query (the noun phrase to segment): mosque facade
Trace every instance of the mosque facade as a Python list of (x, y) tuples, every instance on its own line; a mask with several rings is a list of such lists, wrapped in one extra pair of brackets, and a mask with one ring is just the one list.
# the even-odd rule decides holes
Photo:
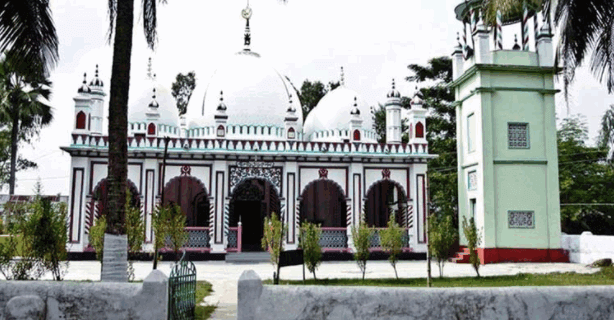
[[(427, 161), (435, 156), (428, 153), (426, 112), (419, 97), (414, 97), (410, 111), (401, 108), (401, 96), (393, 83), (389, 92), (382, 92), (386, 110), (386, 142), (379, 144), (369, 107), (357, 92), (347, 86), (341, 78), (340, 86), (330, 91), (304, 119), (298, 93), (289, 80), (250, 48), (249, 21), (252, 9), (243, 12), (246, 21), (245, 48), (221, 63), (209, 82), (194, 92), (202, 94), (191, 98), (186, 115), (179, 116), (171, 91), (156, 80), (152, 73), (138, 81), (133, 76), (129, 101), (128, 182), (132, 205), (140, 207), (146, 229), (145, 250), (153, 250), (152, 214), (158, 205), (172, 203), (179, 204), (186, 216), (186, 230), (189, 236), (185, 249), (200, 252), (221, 253), (262, 250), (260, 246), (265, 217), (277, 213), (288, 227), (285, 243), (288, 249), (297, 248), (300, 223), (306, 220), (322, 226), (321, 245), (325, 251), (352, 252), (351, 228), (363, 220), (372, 227), (384, 228), (393, 211), (397, 222), (405, 229), (404, 251), (426, 252)], [(62, 148), (71, 155), (69, 206), (69, 250), (77, 252), (91, 250), (88, 240), (89, 229), (103, 210), (107, 195), (108, 136), (103, 127), (107, 92), (97, 70), (90, 82), (86, 75), (75, 97), (74, 127), (70, 145)], [(402, 143), (402, 118), (407, 118), (409, 142)], [(379, 249), (379, 238), (375, 236), (372, 242), (373, 250)]]

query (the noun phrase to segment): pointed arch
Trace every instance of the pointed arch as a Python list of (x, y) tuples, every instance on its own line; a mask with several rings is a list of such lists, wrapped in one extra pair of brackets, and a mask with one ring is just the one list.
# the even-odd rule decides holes
[(327, 179), (318, 179), (310, 182), (304, 187), (299, 199), (300, 203), (299, 217), (299, 221), (307, 221), (319, 224), (323, 227), (347, 227), (347, 204), (344, 190), (338, 183), (333, 180)]
[(156, 135), (156, 127), (154, 123), (149, 123), (148, 127), (147, 128), (147, 134), (150, 135)]
[[(104, 213), (106, 202), (107, 204), (109, 183), (106, 177), (105, 179), (100, 180), (94, 188), (90, 196), (90, 201), (88, 205), (88, 210), (86, 210), (85, 225), (86, 232), (89, 233), (89, 230), (97, 218)], [(141, 208), (141, 196), (139, 191), (135, 184), (128, 178), (127, 183), (128, 189), (131, 195), (130, 204), (132, 207)]]
[(420, 122), (419, 121), (416, 125), (415, 130), (415, 137), (418, 138), (424, 138), (424, 125)]
[(374, 182), (367, 190), (365, 201), (365, 222), (370, 226), (378, 228), (386, 227), (391, 213), (390, 207), (396, 211), (396, 222), (401, 226), (406, 227), (407, 201), (406, 193), (402, 185), (394, 180), (385, 179)]
[(76, 116), (76, 123), (75, 128), (78, 129), (86, 129), (86, 122), (87, 118), (86, 114), (82, 111), (79, 111)]
[(362, 140), (361, 139), (361, 134), (359, 130), (357, 128), (355, 131), (354, 129), (353, 136), (353, 140), (358, 141)]
[(164, 204), (175, 204), (179, 205), (186, 216), (186, 226), (202, 227), (206, 227), (210, 225), (209, 217), (210, 207), (211, 206), (209, 194), (203, 182), (192, 176), (177, 176), (168, 181), (165, 185), (164, 190)]

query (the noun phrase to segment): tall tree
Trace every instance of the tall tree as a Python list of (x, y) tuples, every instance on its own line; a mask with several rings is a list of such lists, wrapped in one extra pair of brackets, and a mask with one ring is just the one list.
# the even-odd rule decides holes
[(534, 7), (545, 8), (549, 16), (554, 15), (554, 21), (560, 36), (558, 46), (556, 50), (558, 60), (562, 62), (562, 69), (563, 81), (566, 89), (573, 82), (576, 68), (582, 64), (591, 52), (590, 63), (591, 70), (596, 78), (601, 82), (605, 81), (609, 92), (614, 92), (614, 31), (614, 1), (607, 0), (484, 0), (487, 18), (491, 23), (495, 21), (496, 11), (500, 10), (507, 15), (521, 15), (523, 3), (527, 2)]
[[(11, 161), (11, 149), (10, 132), (7, 130), (0, 130), (0, 189), (9, 182), (10, 175)], [(33, 169), (37, 167), (37, 164), (18, 155), (16, 163), (16, 172), (24, 170)]]
[(340, 86), (340, 83), (338, 82), (329, 81), (328, 85), (324, 85), (321, 81), (316, 81), (312, 82), (307, 79), (303, 83), (299, 92), (299, 98), (302, 106), (303, 118), (305, 120), (308, 114), (312, 109), (316, 107), (320, 100), (329, 92)]
[(602, 118), (601, 124), (601, 128), (599, 133), (598, 142), (598, 146), (602, 148), (606, 148), (609, 150), (607, 159), (611, 161), (614, 155), (614, 105), (610, 105), (609, 109), (605, 112)]
[(14, 194), (15, 186), (15, 175), (18, 168), (18, 147), (20, 142), (30, 142), (31, 139), (39, 134), (41, 128), (49, 124), (53, 119), (52, 108), (47, 104), (51, 94), (50, 88), (51, 82), (37, 75), (21, 75), (14, 67), (13, 61), (10, 58), (13, 54), (8, 54), (6, 58), (0, 62), (0, 123), (6, 125), (10, 131), (10, 156), (9, 185), (9, 194)]
[(187, 111), (188, 104), (196, 85), (195, 71), (192, 71), (184, 75), (181, 73), (177, 74), (175, 81), (172, 85), (171, 92), (176, 101), (178, 110), (179, 110), (179, 115), (184, 115)]
[(420, 89), (420, 94), (424, 102), (424, 107), (429, 110), (427, 119), (428, 129), (426, 135), (429, 146), (429, 152), (440, 156), (429, 161), (429, 188), (432, 210), (439, 215), (451, 215), (455, 226), (458, 226), (458, 199), (456, 137), (456, 113), (453, 104), (454, 96), (446, 86), (452, 81), (452, 60), (446, 56), (430, 59), (426, 66), (412, 64), (407, 67), (413, 74), (405, 79), (409, 81), (424, 82), (432, 83), (432, 85)]
[[(109, 131), (109, 147), (108, 176), (109, 185), (108, 202), (103, 212), (107, 217), (107, 234), (118, 235), (125, 234), (125, 211), (128, 167), (127, 162), (127, 136), (128, 98), (130, 83), (130, 77), (133, 27), (134, 21), (134, 0), (109, 0), (109, 41), (113, 40), (113, 58), (110, 91), (108, 133)], [(157, 2), (166, 3), (166, 0), (142, 0), (142, 18), (145, 37), (149, 48), (153, 50), (157, 41)], [(128, 246), (119, 246), (113, 247), (105, 245), (105, 253), (109, 252), (113, 256), (118, 257), (117, 261), (103, 259), (103, 272), (100, 278), (106, 277), (113, 278), (115, 274), (106, 275), (105, 270), (127, 268), (126, 251)], [(107, 269), (104, 263), (113, 263), (117, 265)], [(120, 250), (124, 252), (114, 251), (109, 250)]]
[(58, 60), (58, 39), (49, 4), (49, 0), (4, 0), (0, 5), (0, 51), (5, 53), (13, 62), (15, 71), (23, 75), (35, 75), (42, 76), (48, 73)]

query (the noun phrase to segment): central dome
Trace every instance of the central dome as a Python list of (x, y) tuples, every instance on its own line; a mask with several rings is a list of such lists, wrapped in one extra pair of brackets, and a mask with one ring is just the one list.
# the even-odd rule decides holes
[[(219, 67), (212, 77), (204, 93), (203, 103), (199, 105), (198, 101), (190, 105), (189, 110), (192, 120), (190, 128), (212, 127), (215, 123), (214, 115), (220, 102), (220, 93), (223, 92), (223, 101), (227, 108), (228, 126), (236, 125), (263, 126), (283, 128), (286, 111), (290, 104), (290, 94), (292, 98), (292, 104), (296, 110), (301, 110), (298, 95), (289, 80), (262, 59), (258, 54), (248, 51), (242, 51), (232, 56)], [(298, 131), (302, 130), (302, 113), (297, 111), (298, 121)]]

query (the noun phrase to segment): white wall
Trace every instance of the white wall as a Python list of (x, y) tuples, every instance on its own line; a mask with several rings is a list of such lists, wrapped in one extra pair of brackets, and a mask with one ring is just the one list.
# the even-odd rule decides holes
[(569, 252), (569, 256), (570, 262), (575, 263), (589, 264), (599, 259), (607, 258), (614, 259), (614, 236), (607, 236), (593, 235), (589, 232), (585, 232), (580, 235), (571, 235), (561, 234), (561, 247)]

